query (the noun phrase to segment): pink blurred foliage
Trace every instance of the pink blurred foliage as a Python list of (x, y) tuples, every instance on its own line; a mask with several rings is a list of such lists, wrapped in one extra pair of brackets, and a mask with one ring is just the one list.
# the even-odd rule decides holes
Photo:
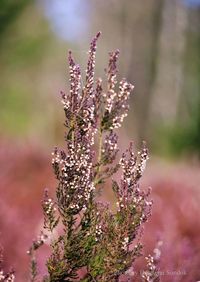
[[(197, 186), (199, 174), (199, 168), (190, 173), (191, 169), (187, 166), (183, 169), (172, 169), (168, 176), (161, 174), (161, 168), (158, 164), (154, 169), (149, 168), (144, 182), (143, 187), (152, 186), (152, 197), (154, 201), (152, 215), (145, 227), (143, 238), (144, 244), (144, 251), (145, 255), (152, 254), (158, 240), (162, 241), (160, 261), (158, 267), (161, 274), (161, 281), (167, 282), (176, 281), (187, 282), (200, 280), (200, 246), (199, 242), (200, 226), (199, 213), (200, 215), (200, 191)], [(56, 185), (51, 168), (50, 161), (50, 155), (46, 154), (41, 147), (33, 145), (16, 145), (1, 141), (0, 152), (1, 169), (0, 174), (0, 241), (4, 248), (5, 266), (7, 269), (12, 266), (16, 271), (16, 281), (27, 281), (29, 260), (26, 252), (31, 244), (32, 240), (36, 238), (42, 226), (42, 217), (41, 202), (43, 195), (44, 187), (54, 187)], [(140, 281), (138, 274), (140, 270), (145, 269), (144, 262), (139, 259), (137, 263), (128, 275), (121, 276), (121, 281)], [(44, 246), (39, 258), (39, 266), (41, 273), (45, 272), (45, 260), (48, 255), (48, 248)], [(113, 201), (112, 194), (107, 190), (105, 197)]]
[[(171, 170), (169, 167), (165, 167), (168, 173), (163, 173), (162, 168), (156, 165), (156, 169), (150, 169), (145, 180), (145, 185), (150, 182), (152, 186), (152, 197), (154, 202), (153, 206), (152, 215), (145, 227), (143, 238), (145, 255), (152, 254), (157, 241), (162, 241), (160, 262), (158, 264), (158, 270), (160, 274), (161, 281), (166, 282), (187, 282), (198, 281), (200, 278), (200, 246), (199, 242), (200, 234), (200, 222), (199, 218), (200, 212), (200, 192), (198, 183), (199, 179), (199, 167), (195, 166), (193, 170), (189, 165), (183, 166), (177, 165), (175, 168), (172, 164)], [(135, 273), (132, 281), (137, 281), (137, 275), (140, 271), (145, 269), (143, 261), (138, 260), (138, 264), (135, 268)]]
[[(161, 248), (162, 253), (159, 267), (162, 274), (162, 281), (184, 281), (182, 282), (197, 281), (200, 277), (200, 246), (199, 242), (200, 230), (200, 222), (197, 217), (200, 213), (200, 208), (199, 204), (200, 198), (200, 191), (189, 186), (189, 183), (185, 183), (180, 180), (178, 181), (169, 180), (160, 180), (153, 185), (153, 191), (154, 207), (152, 216), (147, 224), (144, 234), (144, 240), (146, 248), (150, 252), (154, 247), (156, 239), (162, 240), (163, 244)], [(174, 274), (169, 274), (174, 272)]]
[(50, 156), (46, 155), (41, 148), (29, 144), (17, 145), (3, 141), (1, 141), (0, 148), (0, 161), (1, 163), (0, 178), (0, 241), (4, 251), (4, 264), (5, 268), (13, 267), (16, 272), (16, 281), (28, 281), (29, 259), (26, 252), (37, 235), (42, 217), (41, 201), (44, 187), (53, 186), (50, 184), (54, 183), (50, 162)]

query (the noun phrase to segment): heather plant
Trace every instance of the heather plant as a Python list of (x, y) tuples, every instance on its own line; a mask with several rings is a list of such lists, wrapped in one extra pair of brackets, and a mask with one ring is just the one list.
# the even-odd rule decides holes
[[(139, 181), (144, 171), (148, 157), (148, 152), (144, 142), (141, 149), (135, 155), (132, 142), (117, 162), (118, 148), (118, 138), (116, 131), (121, 125), (128, 112), (128, 99), (134, 86), (123, 79), (118, 83), (117, 78), (117, 62), (119, 54), (118, 50), (109, 54), (109, 60), (106, 72), (106, 85), (105, 90), (100, 78), (95, 81), (94, 75), (96, 47), (100, 32), (91, 41), (85, 79), (81, 73), (80, 66), (75, 63), (71, 50), (68, 55), (70, 79), (70, 88), (68, 93), (61, 92), (62, 102), (64, 108), (66, 132), (65, 136), (66, 150), (55, 148), (53, 153), (52, 164), (57, 182), (56, 195), (55, 199), (51, 198), (46, 189), (42, 203), (44, 218), (44, 229), (38, 239), (34, 241), (28, 253), (31, 258), (31, 281), (37, 281), (37, 265), (35, 257), (35, 251), (48, 240), (50, 242), (51, 254), (46, 263), (48, 274), (42, 281), (80, 281), (84, 282), (95, 281), (108, 282), (119, 281), (121, 275), (127, 272), (137, 258), (142, 255), (141, 228), (150, 215), (152, 202), (149, 198), (150, 191), (145, 192), (139, 189)], [(112, 186), (116, 199), (116, 208), (113, 212), (108, 204), (98, 201), (97, 193), (105, 187), (107, 179), (111, 178), (119, 169), (122, 178), (118, 182), (112, 179)], [(156, 281), (154, 257), (148, 257), (148, 272), (143, 274), (143, 281)]]

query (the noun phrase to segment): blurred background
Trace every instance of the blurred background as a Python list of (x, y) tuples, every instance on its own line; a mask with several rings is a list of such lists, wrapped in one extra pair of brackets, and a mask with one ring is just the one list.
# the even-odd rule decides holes
[[(4, 248), (5, 258), (5, 267), (13, 266), (17, 273), (17, 281), (27, 281), (28, 263), (26, 251), (38, 233), (42, 224), (42, 215), (40, 205), (44, 188), (49, 187), (53, 192), (56, 186), (51, 169), (51, 151), (55, 145), (64, 146), (63, 138), (64, 132), (64, 116), (60, 102), (59, 91), (68, 89), (67, 52), (70, 48), (84, 71), (87, 58), (87, 52), (91, 38), (100, 30), (102, 35), (98, 43), (96, 66), (96, 76), (105, 77), (104, 69), (107, 65), (109, 51), (120, 48), (119, 78), (125, 77), (136, 86), (130, 101), (130, 112), (120, 133), (120, 146), (123, 151), (131, 138), (138, 148), (142, 140), (147, 141), (151, 157), (143, 182), (144, 187), (152, 186), (154, 203), (153, 215), (145, 230), (145, 253), (152, 252), (157, 239), (164, 241), (161, 259), (161, 270), (185, 270), (184, 275), (164, 276), (162, 281), (195, 281), (200, 278), (200, 248), (198, 240), (200, 232), (200, 222), (196, 215), (200, 213), (199, 201), (200, 197), (200, 172), (199, 168), (200, 148), (200, 0), (110, 0), (106, 1), (86, 0), (0, 0), (0, 160), (1, 164), (0, 177), (0, 241)], [(111, 193), (105, 193), (105, 197), (112, 200)], [(45, 271), (41, 258), (40, 271)]]

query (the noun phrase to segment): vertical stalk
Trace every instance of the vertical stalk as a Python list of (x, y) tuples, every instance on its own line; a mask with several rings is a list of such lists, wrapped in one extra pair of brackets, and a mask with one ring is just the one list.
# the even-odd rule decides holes
[(98, 151), (97, 166), (98, 164), (95, 177), (94, 182), (95, 183), (96, 183), (98, 176), (99, 172), (100, 174), (102, 163), (101, 165), (102, 151), (103, 139), (102, 128), (100, 128), (99, 135), (99, 142)]

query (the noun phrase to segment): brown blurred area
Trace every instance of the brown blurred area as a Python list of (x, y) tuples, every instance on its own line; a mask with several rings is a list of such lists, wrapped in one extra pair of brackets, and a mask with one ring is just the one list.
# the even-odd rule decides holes
[[(1, 88), (0, 101), (0, 241), (4, 248), (6, 267), (12, 266), (16, 269), (17, 281), (27, 281), (28, 269), (28, 259), (26, 253), (33, 239), (37, 236), (42, 223), (41, 201), (44, 188), (49, 186), (52, 196), (56, 185), (51, 168), (51, 152), (55, 144), (64, 148), (64, 116), (60, 102), (60, 90), (68, 91), (68, 81), (67, 51), (71, 49), (77, 62), (79, 62), (84, 73), (89, 43), (98, 30), (102, 30), (102, 35), (98, 43), (96, 66), (96, 77), (100, 76), (104, 78), (104, 69), (107, 65), (108, 52), (115, 49), (120, 49), (119, 78), (125, 77), (136, 86), (130, 101), (130, 111), (123, 128), (119, 131), (121, 152), (125, 150), (130, 140), (134, 140), (137, 149), (143, 139), (147, 141), (151, 157), (141, 186), (145, 187), (152, 186), (152, 196), (154, 200), (153, 214), (146, 228), (144, 239), (146, 246), (146, 252), (151, 252), (158, 238), (163, 241), (161, 268), (173, 270), (186, 270), (187, 276), (164, 277), (162, 281), (197, 281), (200, 277), (199, 267), (200, 251), (198, 242), (200, 227), (198, 218), (200, 189), (199, 184), (200, 126), (200, 0), (123, 0), (98, 1), (94, 0), (36, 0), (2, 1), (0, 3), (0, 84)], [(112, 193), (105, 192), (102, 196), (114, 202)], [(40, 271), (44, 271), (43, 265)]]

